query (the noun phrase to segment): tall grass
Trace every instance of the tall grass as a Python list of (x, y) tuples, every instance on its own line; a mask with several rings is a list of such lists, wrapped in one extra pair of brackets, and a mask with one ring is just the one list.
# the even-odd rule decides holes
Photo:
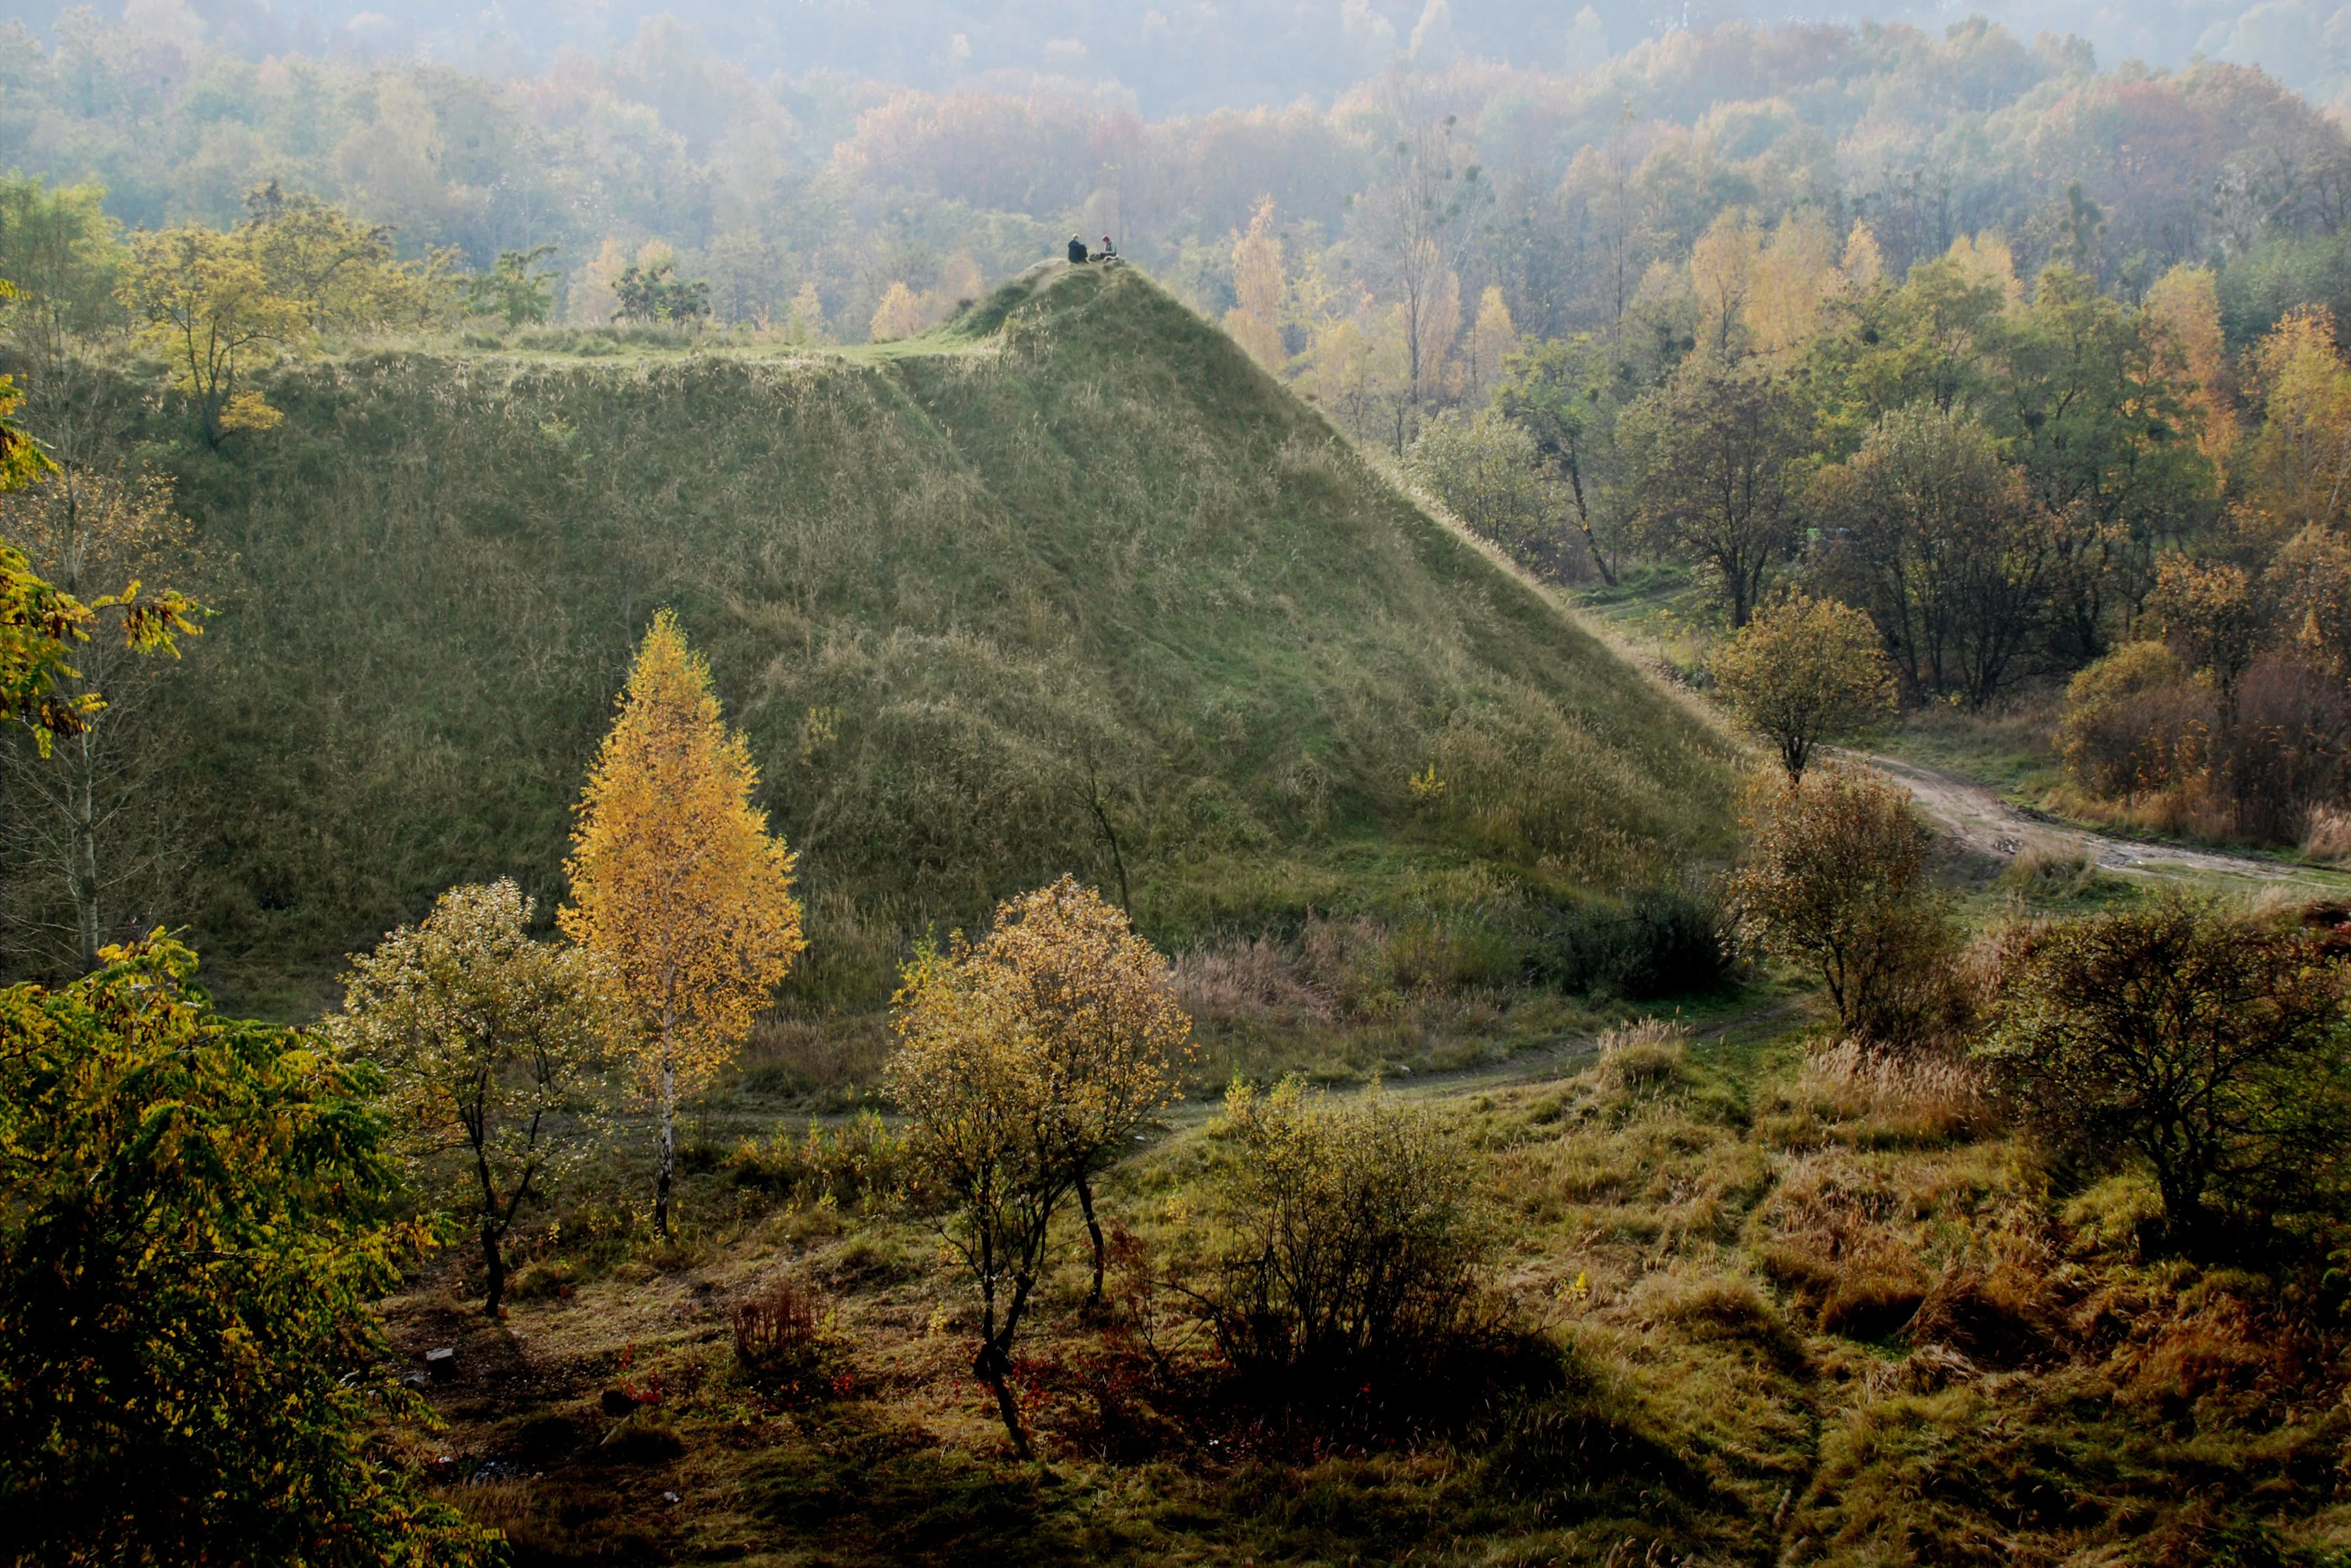
[(1541, 889), (1625, 888), (1726, 845), (1727, 747), (1528, 587), (1416, 509), (1224, 338), (1135, 272), (1117, 269), (1007, 290), (931, 337), (865, 357), (672, 350), (651, 340), (609, 360), (469, 351), (362, 353), (281, 370), (266, 389), (287, 422), (213, 455), (189, 444), (136, 377), (121, 383), (122, 419), (237, 566), (189, 682), (200, 716), (176, 784), (208, 826), (179, 918), (241, 1005), (307, 1008), (336, 962), (455, 881), (511, 873), (551, 906), (574, 795), (636, 638), (657, 606), (674, 605), (756, 750), (773, 820), (801, 852), (813, 944), (797, 994), (810, 1008), (870, 1004), (911, 935), (978, 919), (995, 898), (1069, 870), (1112, 887), (1123, 862), (1143, 925), (1169, 943), (1307, 914), (1312, 886), (1365, 886), (1484, 860)]

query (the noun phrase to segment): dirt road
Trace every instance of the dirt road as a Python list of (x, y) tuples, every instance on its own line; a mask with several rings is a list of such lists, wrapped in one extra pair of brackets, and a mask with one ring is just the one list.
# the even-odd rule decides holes
[(1861, 758), (1906, 785), (1928, 820), (1970, 849), (2005, 862), (2029, 848), (2049, 856), (2085, 855), (2103, 869), (2123, 874), (2167, 878), (2221, 877), (2342, 891), (2347, 884), (2344, 874), (2266, 858), (2114, 838), (2037, 817), (2005, 802), (1991, 788), (1919, 765), (1874, 754)]

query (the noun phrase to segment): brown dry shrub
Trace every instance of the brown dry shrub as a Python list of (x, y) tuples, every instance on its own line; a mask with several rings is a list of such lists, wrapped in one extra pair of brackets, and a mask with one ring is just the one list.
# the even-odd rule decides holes
[(2189, 677), (2183, 666), (2158, 644), (2126, 645), (2074, 677), (2059, 740), (2070, 782), (2090, 800), (2143, 828), (2279, 843), (2303, 837), (2317, 813), (2342, 803), (2351, 784), (2351, 691), (2292, 649), (2274, 649), (2253, 659), (2225, 694), (2209, 679)]
[(1196, 1019), (1216, 1022), (1249, 1021), (1268, 1017), (1325, 1019), (1334, 1012), (1335, 998), (1332, 991), (1311, 977), (1297, 950), (1270, 937), (1261, 936), (1217, 947), (1195, 948), (1175, 958), (1170, 985), (1178, 1002)]
[(822, 1315), (820, 1299), (812, 1286), (790, 1274), (778, 1275), (737, 1304), (730, 1315), (737, 1357), (745, 1366), (760, 1369), (774, 1367), (805, 1356), (815, 1345)]

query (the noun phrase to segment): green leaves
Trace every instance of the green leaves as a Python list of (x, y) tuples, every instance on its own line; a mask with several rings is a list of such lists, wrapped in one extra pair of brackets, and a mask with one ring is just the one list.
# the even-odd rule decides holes
[(194, 955), (160, 934), (140, 945), (105, 950), (106, 968), (59, 991), (23, 985), (0, 993), (0, 1511), (29, 1536), (19, 1544), (32, 1560), (353, 1563), (478, 1560), (487, 1542), (449, 1509), (420, 1502), (367, 1449), (364, 1428), (379, 1410), (403, 1406), (366, 1303), (393, 1285), (418, 1232), (385, 1218), (393, 1176), (381, 1146), (382, 1122), (366, 1104), (374, 1074), (318, 1051), (298, 1031), (218, 1016), (193, 980)]

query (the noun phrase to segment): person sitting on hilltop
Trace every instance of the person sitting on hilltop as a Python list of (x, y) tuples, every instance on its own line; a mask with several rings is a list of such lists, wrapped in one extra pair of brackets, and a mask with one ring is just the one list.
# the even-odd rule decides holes
[(1089, 260), (1086, 245), (1079, 236), (1072, 236), (1069, 242), (1067, 253), (1069, 261), (1073, 264), (1084, 264)]
[(1091, 258), (1095, 261), (1106, 261), (1118, 258), (1111, 235), (1106, 235), (1102, 237), (1102, 248)]

